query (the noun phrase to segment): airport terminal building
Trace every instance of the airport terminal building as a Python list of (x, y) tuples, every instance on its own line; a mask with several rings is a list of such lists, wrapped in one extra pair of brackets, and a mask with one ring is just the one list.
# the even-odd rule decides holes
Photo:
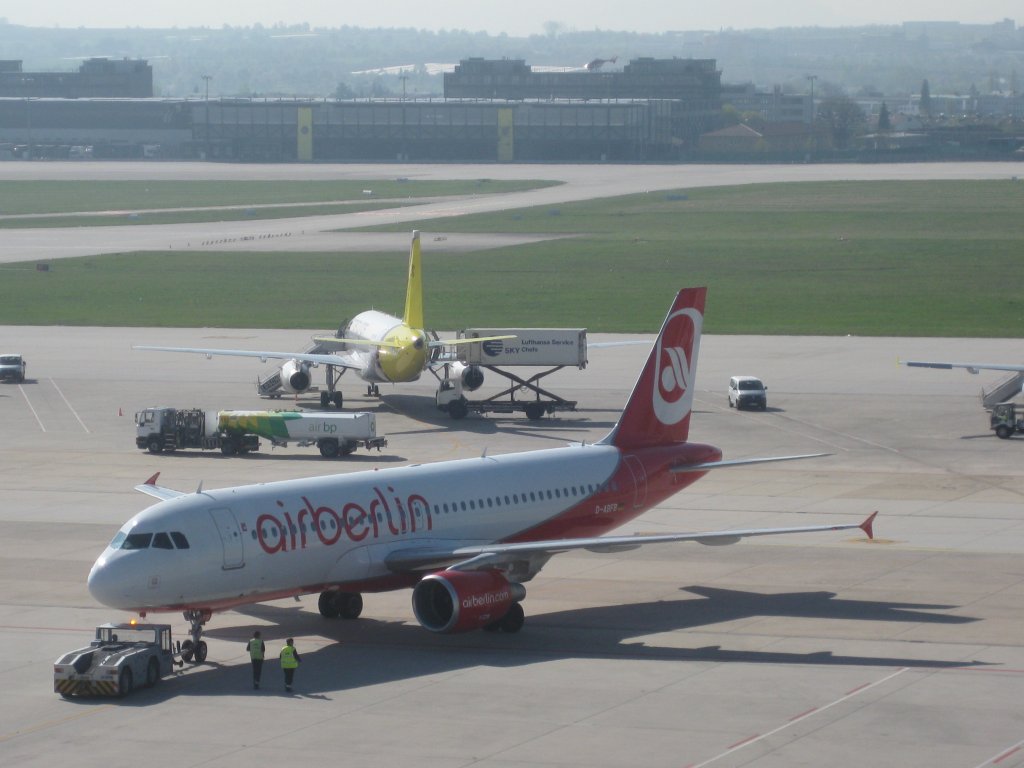
[[(154, 157), (283, 162), (342, 161), (668, 161), (685, 157), (702, 133), (716, 128), (721, 109), (721, 75), (713, 60), (673, 59), (636, 59), (615, 72), (598, 71), (534, 72), (523, 60), (468, 59), (445, 78), (445, 97), (428, 99), (313, 100), (293, 99), (156, 99), (139, 96), (127, 81), (103, 91), (66, 97), (49, 88), (31, 92), (9, 88), (0, 92), (0, 152), (10, 156), (67, 157), (72, 148), (88, 146), (93, 157)], [(114, 63), (117, 71), (143, 70), (128, 60)], [(100, 63), (92, 63), (90, 71), (102, 70)]]

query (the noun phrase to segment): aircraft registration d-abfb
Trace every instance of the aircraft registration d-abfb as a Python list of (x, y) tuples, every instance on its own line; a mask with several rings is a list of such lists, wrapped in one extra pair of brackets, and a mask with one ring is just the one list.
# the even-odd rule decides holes
[(705, 287), (679, 291), (615, 428), (598, 442), (542, 450), (185, 493), (157, 486), (157, 475), (136, 488), (162, 500), (128, 520), (94, 564), (87, 584), (92, 595), (104, 605), (139, 613), (181, 610), (191, 625), (191, 639), (183, 643), (184, 658), (203, 662), (208, 654), (201, 630), (216, 610), (291, 596), (319, 593), (319, 610), (326, 618), (357, 618), (362, 609), (361, 593), (411, 588), (413, 612), (423, 628), (448, 634), (482, 629), (516, 632), (523, 626), (525, 586), (555, 554), (576, 549), (613, 553), (651, 543), (693, 541), (709, 545), (734, 543), (744, 537), (861, 529), (870, 538), (875, 513), (861, 523), (652, 535), (604, 536), (717, 468), (811, 457), (807, 455), (723, 461), (719, 448), (687, 441), (705, 302)]

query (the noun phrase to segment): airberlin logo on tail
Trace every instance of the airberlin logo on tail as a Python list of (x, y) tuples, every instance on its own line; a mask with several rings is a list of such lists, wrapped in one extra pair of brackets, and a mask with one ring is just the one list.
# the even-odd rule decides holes
[[(656, 370), (653, 384), (652, 405), (655, 416), (663, 425), (673, 425), (682, 421), (691, 410), (693, 395), (692, 387), (695, 374), (695, 362), (698, 358), (699, 344), (703, 318), (702, 314), (693, 308), (684, 308), (671, 315), (666, 322), (664, 331), (658, 339), (656, 354)], [(692, 348), (688, 357), (684, 343), (692, 337)], [(686, 317), (692, 325), (692, 329), (687, 327)]]

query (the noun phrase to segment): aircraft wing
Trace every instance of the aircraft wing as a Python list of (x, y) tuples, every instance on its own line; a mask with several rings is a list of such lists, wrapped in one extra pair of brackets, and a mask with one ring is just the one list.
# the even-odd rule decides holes
[[(141, 345), (133, 345), (133, 349), (138, 350), (168, 352), (202, 354), (208, 357), (215, 356), (231, 356), (257, 358), (264, 362), (270, 359), (293, 360), (318, 364), (325, 364), (348, 368), (357, 368), (361, 367), (358, 363), (350, 359), (344, 353), (332, 354), (312, 354), (297, 352), (290, 352), (220, 349), (208, 348), (172, 347)], [(348, 341), (337, 339), (335, 341)]]
[(873, 524), (877, 511), (860, 523), (776, 528), (742, 529), (737, 530), (650, 535), (610, 536), (530, 542), (457, 547), (450, 549), (415, 549), (397, 550), (388, 555), (385, 562), (389, 569), (395, 572), (403, 572), (445, 567), (457, 570), (501, 569), (505, 565), (532, 558), (549, 558), (555, 554), (582, 549), (599, 553), (626, 551), (650, 544), (681, 542), (696, 542), (710, 546), (732, 544), (747, 537), (860, 529), (873, 540)]
[(916, 367), (946, 369), (962, 368), (973, 374), (977, 374), (981, 370), (992, 370), (1012, 372), (1024, 372), (1024, 365), (985, 363), (932, 362), (916, 361), (900, 361), (900, 363), (908, 367)]
[(157, 485), (156, 482), (160, 474), (158, 471), (148, 479), (145, 483), (135, 486), (135, 489), (153, 497), (163, 500), (167, 500), (187, 495), (186, 493)]

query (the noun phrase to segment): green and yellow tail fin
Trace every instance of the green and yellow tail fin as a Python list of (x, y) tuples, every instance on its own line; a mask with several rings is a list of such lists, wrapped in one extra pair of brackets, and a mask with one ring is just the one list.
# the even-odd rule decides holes
[(409, 263), (409, 269), (405, 310), (403, 321), (408, 327), (419, 330), (425, 328), (423, 310), (421, 262), (420, 239), (420, 231), (413, 231)]

